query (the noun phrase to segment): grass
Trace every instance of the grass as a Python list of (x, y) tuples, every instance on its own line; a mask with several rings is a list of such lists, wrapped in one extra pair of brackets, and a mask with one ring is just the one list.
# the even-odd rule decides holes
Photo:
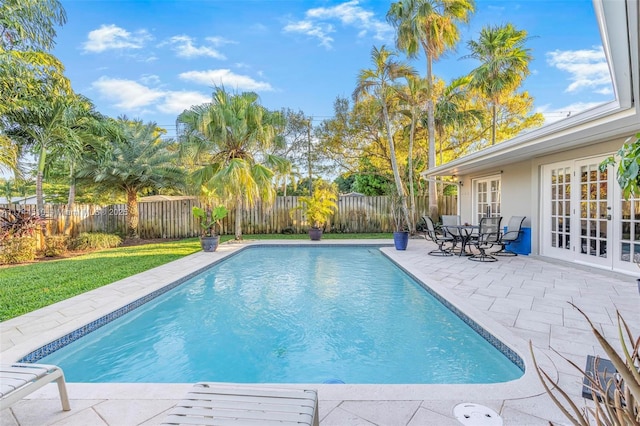
[[(161, 265), (199, 251), (200, 247), (198, 238), (177, 241), (106, 249), (70, 258), (0, 268), (0, 322), (15, 317), (66, 299)], [(391, 239), (391, 234), (378, 233), (376, 234), (324, 234), (322, 239), (369, 239), (374, 238)], [(286, 235), (276, 234), (274, 235), (245, 235), (244, 240), (267, 240), (271, 239), (308, 240), (308, 234), (296, 234)], [(221, 237), (221, 242), (228, 241), (234, 237), (225, 235)]]

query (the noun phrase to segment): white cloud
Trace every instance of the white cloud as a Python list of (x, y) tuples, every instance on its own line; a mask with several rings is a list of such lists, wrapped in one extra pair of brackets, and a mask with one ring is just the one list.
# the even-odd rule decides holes
[[(194, 39), (186, 35), (173, 36), (166, 42), (161, 44), (161, 46), (166, 44), (170, 45), (178, 57), (191, 58), (204, 56), (222, 60), (226, 59), (226, 56), (214, 48), (209, 46), (196, 46), (194, 43)], [(207, 40), (213, 45), (219, 45), (223, 39), (208, 38)]]
[(89, 32), (87, 41), (83, 43), (83, 51), (98, 53), (108, 50), (135, 49), (141, 49), (147, 41), (152, 39), (151, 35), (144, 30), (140, 30), (135, 33), (131, 33), (124, 29), (113, 25), (102, 25), (99, 29)]
[(374, 38), (381, 41), (390, 41), (393, 34), (393, 29), (390, 25), (383, 21), (376, 19), (374, 13), (362, 8), (357, 0), (354, 0), (330, 7), (322, 7), (310, 9), (305, 13), (305, 19), (297, 22), (290, 23), (284, 27), (284, 32), (296, 32), (320, 39), (320, 45), (330, 48), (334, 39), (327, 35), (335, 31), (333, 26), (325, 22), (335, 20), (346, 26), (355, 27), (358, 31), (358, 37), (363, 37), (372, 32)]
[(105, 77), (104, 76), (92, 83), (92, 87), (98, 91), (101, 96), (113, 102), (116, 107), (128, 110), (133, 110), (150, 105), (164, 96), (163, 92), (157, 89), (150, 88), (132, 80), (116, 79)]
[(198, 92), (188, 91), (183, 91), (179, 92), (175, 91), (171, 91), (166, 93), (162, 103), (158, 105), (158, 110), (165, 113), (179, 114), (194, 105), (198, 105), (209, 102), (211, 101), (211, 97)]
[(257, 81), (248, 76), (236, 74), (228, 69), (216, 69), (218, 70), (196, 71), (191, 71), (182, 73), (178, 76), (184, 80), (200, 84), (211, 86), (221, 86), (230, 87), (234, 89), (256, 91), (273, 91), (272, 86), (266, 82)]
[(161, 81), (159, 76), (158, 75), (150, 74), (146, 74), (141, 76), (139, 80), (144, 84), (147, 85), (159, 85)]
[(565, 92), (576, 92), (583, 89), (590, 89), (597, 93), (606, 93), (607, 89), (611, 94), (611, 79), (608, 66), (603, 49), (601, 46), (589, 50), (562, 51), (557, 50), (546, 53), (547, 63), (552, 66), (569, 73), (571, 83), (565, 90)]
[(237, 44), (237, 42), (232, 40), (230, 40), (220, 36), (214, 36), (210, 37), (206, 37), (205, 39), (213, 45), (217, 47), (226, 45), (227, 44)]
[[(190, 91), (168, 91), (146, 85), (136, 81), (130, 80), (102, 77), (92, 83), (92, 87), (98, 92), (101, 97), (112, 102), (114, 107), (122, 109), (122, 113), (138, 113), (153, 111), (178, 114), (194, 105), (210, 102), (210, 97), (198, 92)], [(151, 84), (160, 83), (157, 79), (147, 76), (141, 80)]]
[(312, 37), (314, 37), (320, 40), (320, 45), (331, 49), (331, 43), (335, 40), (327, 34), (335, 31), (332, 26), (327, 24), (317, 23), (307, 20), (306, 20), (288, 24), (283, 28), (284, 32), (299, 33)]

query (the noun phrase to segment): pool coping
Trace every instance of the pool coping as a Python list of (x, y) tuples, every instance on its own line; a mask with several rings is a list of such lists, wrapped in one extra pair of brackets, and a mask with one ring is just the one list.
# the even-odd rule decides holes
[[(491, 399), (516, 399), (541, 395), (544, 391), (533, 368), (527, 343), (508, 329), (446, 289), (438, 286), (426, 271), (421, 270), (408, 262), (404, 252), (393, 249), (388, 240), (328, 240), (317, 242), (298, 240), (272, 240), (222, 244), (215, 253), (200, 252), (41, 309), (25, 315), (0, 323), (0, 333), (2, 337), (2, 349), (0, 357), (4, 362), (14, 362), (36, 349), (46, 345), (131, 303), (165, 287), (179, 279), (199, 272), (247, 247), (257, 245), (365, 245), (382, 246), (379, 250), (419, 282), (423, 282), (430, 289), (509, 347), (523, 360), (525, 369), (523, 377), (509, 382), (489, 384), (419, 384), (378, 385), (356, 384), (325, 385), (308, 384), (320, 391), (322, 399), (337, 400), (412, 400), (416, 399), (447, 400), (457, 399), (463, 392), (466, 398), (481, 399), (491, 395)], [(545, 371), (555, 374), (555, 365), (543, 352), (538, 360)], [(77, 384), (102, 389), (112, 384)], [(136, 388), (146, 384), (117, 384)]]

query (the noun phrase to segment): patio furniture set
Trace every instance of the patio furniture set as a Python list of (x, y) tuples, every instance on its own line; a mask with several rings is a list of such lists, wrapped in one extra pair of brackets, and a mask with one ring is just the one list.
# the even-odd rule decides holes
[[(500, 226), (503, 218), (499, 216), (491, 217), (483, 217), (478, 225), (461, 224), (460, 216), (454, 215), (444, 215), (441, 223), (438, 227), (429, 216), (422, 216), (425, 223), (425, 238), (434, 242), (438, 247), (427, 254), (437, 256), (468, 256), (469, 260), (484, 262), (494, 262), (498, 260), (497, 256), (517, 256), (516, 252), (509, 249), (509, 245), (518, 241), (522, 235), (525, 216), (512, 216), (509, 221), (506, 230), (502, 231)], [(494, 247), (500, 247), (497, 251), (489, 252)]]

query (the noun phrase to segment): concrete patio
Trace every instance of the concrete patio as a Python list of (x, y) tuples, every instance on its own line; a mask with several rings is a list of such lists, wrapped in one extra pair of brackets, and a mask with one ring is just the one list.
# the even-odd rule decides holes
[[(426, 254), (436, 246), (418, 238), (410, 240), (407, 251), (397, 251), (391, 247), (381, 249), (392, 259), (517, 352), (525, 360), (526, 372), (521, 379), (509, 383), (485, 385), (308, 385), (319, 391), (319, 413), (322, 426), (341, 425), (459, 425), (452, 412), (458, 403), (471, 402), (484, 405), (498, 412), (506, 425), (528, 425), (569, 424), (545, 393), (532, 367), (528, 346), (531, 340), (538, 361), (581, 406), (588, 403), (581, 398), (581, 379), (578, 372), (549, 348), (553, 348), (579, 365), (584, 365), (587, 354), (604, 355), (585, 321), (568, 301), (583, 309), (610, 341), (617, 341), (616, 308), (637, 336), (640, 330), (640, 297), (634, 277), (529, 256), (505, 257), (494, 263), (472, 262), (463, 257), (434, 257)], [(199, 253), (0, 324), (0, 356), (3, 363), (13, 362), (35, 349), (185, 275), (233, 253), (247, 244), (223, 244), (216, 253)], [(109, 425), (114, 426), (157, 425), (192, 384), (97, 384), (67, 383), (73, 410), (62, 412), (55, 385), (49, 385), (0, 413), (0, 422), (3, 426), (54, 425)], [(321, 244), (391, 244), (388, 240), (334, 241)], [(311, 244), (304, 241), (259, 242), (259, 244)]]

